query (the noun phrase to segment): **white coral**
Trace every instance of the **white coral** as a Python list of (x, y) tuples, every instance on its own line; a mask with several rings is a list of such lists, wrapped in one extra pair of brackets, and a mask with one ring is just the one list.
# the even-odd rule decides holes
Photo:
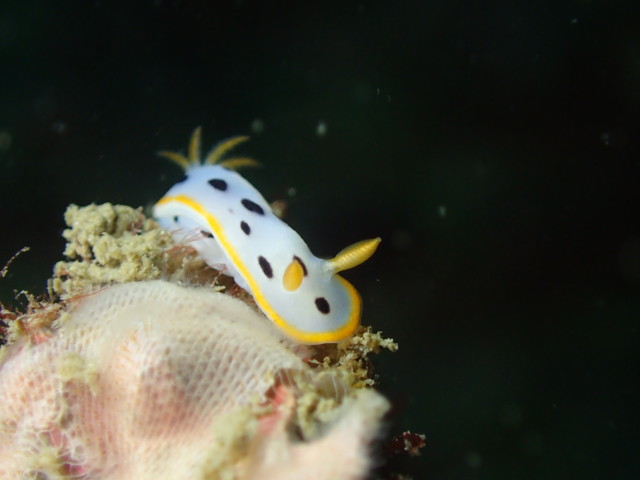
[[(271, 413), (256, 404), (264, 402), (278, 372), (309, 370), (290, 345), (266, 320), (242, 302), (209, 289), (180, 287), (162, 280), (114, 285), (70, 302), (53, 334), (34, 345), (25, 338), (9, 346), (0, 367), (0, 478), (175, 479), (266, 478), (353, 479), (363, 478), (370, 466), (366, 449), (388, 404), (371, 390), (349, 396), (319, 439), (293, 440), (286, 427), (291, 416), (278, 405)], [(270, 416), (277, 415), (276, 429), (261, 428)], [(341, 458), (349, 468), (334, 470)], [(325, 459), (330, 459), (334, 465), (329, 469)]]

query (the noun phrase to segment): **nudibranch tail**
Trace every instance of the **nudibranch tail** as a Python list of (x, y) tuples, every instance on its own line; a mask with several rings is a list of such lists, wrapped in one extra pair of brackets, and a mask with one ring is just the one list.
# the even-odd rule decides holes
[(329, 270), (335, 273), (355, 267), (369, 259), (375, 252), (382, 238), (378, 237), (377, 238), (364, 240), (355, 243), (347, 247), (341, 251), (333, 258), (327, 261), (327, 266)]

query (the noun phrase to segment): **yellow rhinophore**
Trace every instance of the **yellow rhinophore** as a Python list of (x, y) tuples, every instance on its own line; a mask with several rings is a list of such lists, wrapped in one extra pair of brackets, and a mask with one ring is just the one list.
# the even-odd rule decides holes
[(283, 276), (283, 284), (284, 288), (288, 291), (293, 291), (299, 288), (302, 282), (304, 275), (304, 270), (300, 262), (297, 258), (294, 258), (291, 263), (287, 267)]
[(361, 264), (370, 258), (375, 252), (382, 238), (378, 237), (377, 238), (364, 240), (355, 243), (347, 247), (341, 251), (333, 258), (327, 261), (327, 268), (335, 273), (355, 267)]

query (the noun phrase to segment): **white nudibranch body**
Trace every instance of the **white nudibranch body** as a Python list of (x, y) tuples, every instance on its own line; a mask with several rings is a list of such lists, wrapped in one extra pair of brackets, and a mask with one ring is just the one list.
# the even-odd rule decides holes
[(211, 151), (204, 161), (200, 160), (200, 127), (192, 135), (187, 156), (172, 152), (159, 152), (164, 156), (174, 161), (184, 168), (186, 176), (170, 189), (154, 206), (153, 214), (162, 227), (170, 231), (177, 242), (187, 242), (196, 249), (208, 265), (232, 276), (236, 283), (251, 293), (260, 309), (288, 336), (300, 342), (312, 344), (337, 342), (353, 334), (359, 324), (361, 312), (361, 299), (354, 286), (336, 273), (362, 263), (372, 255), (380, 242), (379, 238), (363, 241), (346, 248), (332, 259), (327, 260), (316, 257), (297, 233), (273, 213), (268, 203), (256, 189), (233, 169), (257, 164), (254, 160), (244, 157), (237, 157), (220, 160), (224, 154), (248, 137), (234, 137), (221, 143)]

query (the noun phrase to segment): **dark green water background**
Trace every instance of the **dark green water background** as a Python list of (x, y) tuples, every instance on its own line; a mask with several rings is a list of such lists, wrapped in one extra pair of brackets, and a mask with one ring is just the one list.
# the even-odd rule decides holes
[[(395, 403), (391, 432), (407, 429), (426, 433), (429, 441), (421, 459), (396, 461), (393, 467), (422, 479), (640, 479), (637, 373), (640, 308), (640, 149), (640, 10), (638, 3), (597, 0), (555, 1), (132, 1), (0, 1), (0, 265), (25, 244), (32, 250), (16, 260), (0, 287), (0, 300), (11, 303), (13, 289), (40, 292), (62, 250), (63, 211), (68, 203), (110, 202), (149, 206), (180, 177), (179, 169), (154, 155), (158, 149), (183, 149), (194, 126), (203, 125), (205, 145), (235, 134), (253, 134), (241, 152), (258, 158), (265, 167), (245, 174), (270, 199), (285, 198), (293, 186), (287, 219), (318, 255), (330, 256), (351, 242), (378, 235), (384, 237), (380, 251), (366, 264), (345, 275), (359, 287), (364, 299), (364, 320), (400, 342), (400, 352), (377, 357), (381, 388)], [(318, 125), (326, 125), (326, 135), (318, 136)]]

